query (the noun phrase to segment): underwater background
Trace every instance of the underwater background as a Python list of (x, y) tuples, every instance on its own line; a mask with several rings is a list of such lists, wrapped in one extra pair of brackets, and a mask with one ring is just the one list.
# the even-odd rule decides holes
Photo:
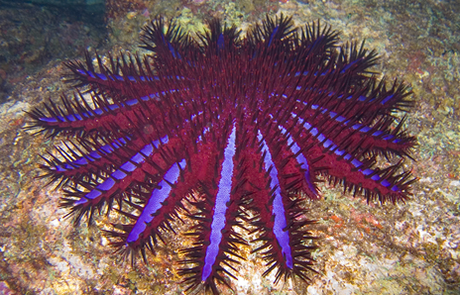
[[(387, 204), (369, 203), (327, 183), (321, 184), (322, 200), (308, 202), (309, 218), (319, 221), (311, 230), (318, 237), (314, 268), (319, 274), (312, 274), (309, 286), (297, 279), (273, 284), (273, 276), (262, 277), (264, 261), (247, 250), (247, 262), (238, 269), (239, 280), (232, 282), (236, 294), (460, 294), (460, 120), (460, 1), (364, 1), (360, 0), (288, 1), (262, 0), (208, 1), (204, 0), (162, 1), (44, 1), (0, 1), (0, 256), (0, 294), (181, 294), (184, 288), (177, 273), (178, 248), (188, 242), (179, 234), (166, 245), (159, 244), (157, 256), (150, 255), (150, 264), (137, 263), (134, 267), (119, 262), (103, 233), (97, 227), (73, 226), (71, 220), (65, 219), (67, 211), (59, 207), (60, 191), (45, 186), (48, 180), (37, 178), (42, 159), (60, 140), (23, 130), (30, 120), (25, 114), (49, 98), (57, 99), (63, 93), (72, 93), (73, 85), (62, 81), (70, 72), (61, 62), (70, 59), (82, 59), (85, 48), (103, 55), (109, 52), (145, 52), (138, 48), (141, 28), (157, 15), (177, 19), (187, 31), (202, 32), (206, 29), (206, 18), (217, 17), (246, 31), (251, 24), (262, 21), (266, 15), (289, 14), (298, 26), (318, 20), (338, 31), (343, 42), (366, 39), (366, 48), (375, 49), (381, 58), (376, 69), (391, 81), (396, 78), (411, 84), (415, 105), (407, 116), (405, 126), (410, 134), (417, 137), (418, 144), (411, 155), (415, 161), (406, 163), (420, 180), (412, 185), (412, 197), (405, 203)], [(102, 228), (108, 224), (103, 215), (95, 221)], [(222, 294), (233, 294), (224, 289)]]

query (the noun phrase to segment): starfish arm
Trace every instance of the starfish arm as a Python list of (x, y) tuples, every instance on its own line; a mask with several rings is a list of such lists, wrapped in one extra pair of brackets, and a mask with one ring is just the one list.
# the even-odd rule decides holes
[(103, 172), (110, 172), (109, 167), (121, 165), (126, 158), (130, 158), (134, 153), (129, 149), (126, 148), (128, 144), (132, 143), (136, 145), (140, 144), (139, 140), (134, 141), (127, 137), (122, 137), (112, 140), (103, 138), (91, 140), (78, 139), (64, 144), (66, 148), (56, 147), (57, 153), (62, 157), (58, 157), (51, 153), (48, 158), (44, 158), (47, 164), (42, 167), (46, 172), (45, 176), (51, 176), (53, 181), (61, 180), (67, 182), (72, 181), (77, 183), (87, 177), (92, 177), (99, 175)]
[(98, 211), (100, 212), (104, 204), (108, 204), (110, 212), (111, 205), (114, 200), (121, 201), (124, 197), (124, 193), (129, 193), (135, 184), (144, 182), (149, 178), (154, 181), (158, 181), (158, 177), (162, 178), (167, 171), (167, 166), (171, 164), (165, 159), (178, 159), (182, 157), (177, 153), (183, 145), (181, 140), (177, 139), (172, 139), (165, 143), (155, 147), (155, 142), (146, 144), (135, 154), (121, 165), (113, 168), (112, 172), (106, 177), (99, 179), (87, 179), (74, 183), (67, 191), (67, 197), (63, 199), (62, 206), (71, 208), (69, 215), (75, 215), (75, 223), (79, 223), (82, 217), (86, 215), (88, 222), (91, 222), (93, 214)]
[[(180, 274), (184, 276), (185, 283), (189, 286), (187, 290), (198, 288), (202, 282), (206, 290), (211, 290), (214, 295), (218, 293), (216, 283), (228, 284), (223, 277), (223, 273), (235, 278), (228, 268), (237, 271), (232, 265), (239, 262), (235, 258), (244, 259), (239, 255), (238, 244), (247, 244), (241, 236), (233, 230), (235, 226), (241, 226), (241, 220), (245, 218), (242, 208), (245, 202), (244, 193), (241, 189), (244, 183), (241, 173), (237, 173), (236, 168), (241, 166), (240, 151), (242, 147), (237, 145), (237, 130), (234, 124), (230, 133), (223, 132), (223, 138), (226, 138), (226, 144), (222, 156), (217, 156), (215, 161), (217, 174), (209, 185), (202, 183), (201, 187), (205, 200), (194, 202), (195, 207), (200, 210), (191, 217), (199, 222), (193, 229), (192, 234), (195, 238), (194, 246), (184, 250), (186, 257), (183, 263), (189, 266), (180, 270)], [(238, 136), (242, 136), (240, 131)]]
[[(161, 179), (149, 190), (140, 191), (132, 196), (140, 201), (135, 203), (129, 200), (124, 200), (124, 203), (129, 205), (122, 210), (118, 210), (120, 214), (124, 215), (133, 222), (130, 224), (114, 225), (114, 230), (108, 232), (116, 240), (111, 243), (116, 247), (116, 251), (120, 253), (125, 257), (130, 258), (133, 264), (140, 251), (144, 262), (147, 262), (145, 252), (146, 248), (153, 252), (158, 240), (164, 241), (162, 236), (165, 232), (170, 231), (174, 232), (172, 222), (177, 219), (180, 219), (179, 212), (188, 212), (181, 201), (190, 193), (190, 187), (196, 185), (191, 178), (191, 173), (186, 171), (188, 171), (186, 159), (182, 159), (172, 165), (168, 168)], [(133, 212), (134, 209), (138, 213)]]
[(354, 192), (364, 194), (369, 201), (377, 197), (382, 203), (389, 200), (393, 202), (406, 199), (409, 193), (407, 189), (409, 185), (413, 180), (409, 172), (399, 172), (402, 163), (382, 169), (378, 168), (373, 168), (374, 164), (374, 160), (360, 160), (342, 148), (315, 127), (311, 126), (304, 122), (299, 121), (302, 127), (297, 132), (293, 131), (292, 135), (295, 141), (305, 145), (311, 144), (311, 148), (303, 155), (308, 159), (318, 159), (315, 163), (315, 167), (322, 167), (323, 173), (329, 175), (333, 183), (341, 182), (346, 189)]
[[(389, 117), (383, 118), (375, 122), (367, 124), (359, 123), (354, 119), (345, 117), (345, 111), (333, 112), (315, 105), (305, 105), (300, 103), (296, 103), (290, 117), (286, 118), (286, 122), (294, 120), (300, 122), (306, 126), (321, 126), (321, 132), (336, 142), (338, 146), (345, 148), (350, 152), (358, 151), (362, 153), (375, 152), (380, 152), (391, 153), (399, 155), (407, 155), (415, 144), (413, 137), (409, 137), (405, 133), (400, 131), (402, 126), (403, 120), (392, 130), (394, 119)], [(292, 126), (292, 124), (286, 124)]]
[[(259, 146), (257, 150), (246, 149), (245, 157), (253, 160), (247, 165), (254, 168), (248, 170), (245, 176), (256, 191), (251, 195), (252, 201), (249, 206), (255, 215), (251, 221), (257, 237), (254, 241), (262, 244), (253, 252), (260, 252), (267, 262), (267, 268), (264, 275), (276, 270), (275, 281), (279, 281), (283, 276), (287, 277), (296, 274), (303, 279), (308, 280), (307, 270), (311, 270), (312, 259), (310, 254), (314, 247), (308, 246), (313, 238), (305, 226), (313, 222), (304, 218), (305, 212), (299, 204), (299, 193), (308, 191), (310, 187), (302, 185), (303, 172), (306, 172), (297, 158), (292, 155), (286, 157), (276, 156), (272, 153), (290, 153), (283, 149), (284, 141), (272, 141), (267, 143), (263, 138), (263, 133), (258, 132)], [(289, 161), (281, 161), (277, 159), (289, 159)]]

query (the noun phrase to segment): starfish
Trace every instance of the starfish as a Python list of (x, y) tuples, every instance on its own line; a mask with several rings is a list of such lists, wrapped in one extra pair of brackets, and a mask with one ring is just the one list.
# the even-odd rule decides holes
[[(152, 53), (141, 58), (137, 55), (122, 54), (117, 59), (110, 55), (104, 60), (96, 54), (95, 63), (86, 53), (86, 62), (67, 62), (79, 89), (72, 97), (62, 96), (59, 103), (51, 101), (31, 112), (34, 128), (39, 128), (50, 136), (64, 135), (64, 141), (45, 157), (44, 174), (65, 191), (61, 202), (78, 225), (84, 218), (90, 224), (95, 214), (115, 212), (128, 218), (128, 223), (115, 224), (109, 234), (117, 253), (135, 260), (139, 255), (147, 262), (146, 250), (154, 252), (159, 241), (165, 243), (165, 232), (174, 232), (175, 221), (191, 218), (193, 225), (187, 234), (192, 240), (192, 246), (183, 250), (180, 272), (188, 290), (204, 289), (217, 295), (221, 284), (230, 287), (229, 277), (236, 278), (237, 266), (244, 259), (240, 249), (241, 245), (250, 245), (266, 259), (266, 274), (275, 271), (275, 282), (294, 275), (309, 282), (312, 269), (313, 237), (304, 199), (320, 199), (318, 181), (327, 180), (334, 185), (341, 184), (346, 192), (364, 196), (368, 201), (393, 202), (406, 200), (410, 193), (410, 184), (416, 179), (402, 167), (416, 141), (402, 129), (404, 119), (398, 121), (393, 112), (408, 110), (412, 104), (407, 86), (396, 81), (389, 84), (370, 69), (378, 60), (376, 53), (364, 48), (364, 44), (350, 43), (339, 46), (338, 33), (318, 22), (297, 29), (289, 17), (279, 16), (255, 25), (244, 37), (235, 26), (224, 26), (216, 19), (210, 21), (208, 31), (193, 38), (173, 21), (167, 26), (162, 18), (157, 18), (144, 28), (141, 46)], [(252, 240), (248, 241), (237, 228), (247, 229)], [(397, 159), (392, 163), (379, 164), (382, 159)]]

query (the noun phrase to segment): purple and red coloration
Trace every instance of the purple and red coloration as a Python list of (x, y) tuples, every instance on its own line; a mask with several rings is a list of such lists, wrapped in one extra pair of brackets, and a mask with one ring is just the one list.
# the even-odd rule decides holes
[[(29, 114), (34, 120), (33, 127), (46, 131), (50, 136), (65, 135), (67, 140), (46, 158), (46, 175), (59, 182), (65, 193), (62, 203), (78, 223), (85, 217), (90, 223), (94, 215), (114, 210), (127, 217), (132, 223), (115, 225), (110, 234), (118, 251), (134, 259), (139, 253), (146, 260), (146, 249), (154, 252), (158, 240), (163, 241), (164, 232), (173, 232), (174, 221), (187, 214), (195, 223), (188, 235), (194, 239), (193, 246), (183, 250), (185, 258), (179, 271), (189, 289), (204, 288), (218, 294), (217, 282), (229, 285), (228, 276), (235, 278), (236, 266), (242, 259), (238, 245), (259, 244), (257, 249), (267, 261), (266, 274), (276, 270), (276, 280), (294, 275), (308, 281), (312, 263), (313, 237), (308, 231), (312, 221), (306, 219), (303, 199), (320, 199), (317, 183), (322, 179), (343, 185), (346, 191), (365, 196), (368, 201), (404, 201), (409, 193), (409, 186), (414, 180), (409, 171), (402, 171), (402, 162), (416, 142), (404, 132), (392, 112), (407, 110), (411, 105), (408, 88), (396, 81), (389, 86), (370, 70), (377, 60), (376, 53), (354, 43), (338, 46), (337, 33), (316, 23), (299, 28), (294, 27), (290, 18), (281, 16), (254, 26), (244, 38), (235, 27), (222, 26), (219, 20), (209, 22), (210, 30), (195, 40), (173, 23), (167, 28), (160, 17), (143, 30), (143, 47), (153, 53), (142, 59), (136, 56), (109, 57), (105, 62), (97, 55), (95, 65), (87, 53), (86, 63), (67, 62), (80, 87), (86, 86), (89, 94), (62, 98), (59, 104), (51, 102)], [(378, 167), (377, 160), (386, 158), (400, 159), (397, 164)], [(248, 229), (254, 240), (246, 241), (236, 227)]]

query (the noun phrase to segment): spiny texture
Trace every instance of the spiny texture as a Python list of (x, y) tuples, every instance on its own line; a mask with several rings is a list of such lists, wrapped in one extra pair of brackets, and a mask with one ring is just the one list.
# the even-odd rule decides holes
[[(235, 278), (236, 266), (243, 258), (239, 249), (243, 245), (255, 245), (268, 264), (265, 274), (275, 271), (276, 280), (294, 275), (308, 281), (312, 263), (311, 252), (314, 248), (309, 227), (313, 221), (306, 219), (305, 198), (319, 199), (318, 184), (321, 178), (343, 186), (345, 192), (362, 195), (369, 201), (404, 201), (409, 193), (409, 186), (414, 180), (409, 171), (403, 171), (402, 164), (416, 140), (406, 134), (392, 113), (396, 111), (406, 111), (411, 104), (407, 88), (396, 81), (389, 86), (370, 70), (377, 60), (375, 52), (354, 43), (338, 46), (337, 33), (317, 22), (302, 28), (294, 27), (289, 17), (267, 18), (261, 25), (255, 25), (244, 38), (236, 28), (221, 25), (219, 20), (210, 20), (208, 32), (194, 39), (173, 22), (167, 27), (159, 17), (143, 30), (143, 47), (152, 53), (144, 58), (128, 55), (103, 60), (97, 55), (94, 64), (88, 53), (86, 63), (67, 62), (79, 87), (85, 86), (89, 94), (63, 97), (60, 103), (50, 102), (30, 113), (34, 126), (53, 136), (64, 134), (65, 142), (45, 158), (44, 173), (64, 189), (63, 206), (69, 209), (77, 224), (84, 218), (90, 223), (94, 215), (115, 210), (132, 222), (125, 224), (115, 224), (110, 234), (117, 251), (134, 259), (139, 254), (147, 261), (146, 249), (154, 252), (157, 242), (164, 241), (165, 232), (174, 232), (174, 221), (187, 216), (195, 222), (188, 235), (193, 239), (193, 247), (182, 250), (185, 258), (179, 271), (190, 291), (202, 287), (215, 294), (219, 292), (219, 283), (230, 287), (229, 277)], [(236, 227), (247, 229), (252, 240), (246, 241)], [(378, 166), (378, 159), (396, 159), (393, 164)]]

